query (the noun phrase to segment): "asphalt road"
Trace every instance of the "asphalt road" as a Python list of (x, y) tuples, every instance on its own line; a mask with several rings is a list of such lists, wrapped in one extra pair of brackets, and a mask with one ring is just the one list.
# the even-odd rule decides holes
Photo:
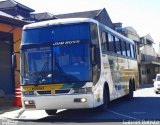
[[(134, 122), (138, 124), (147, 124), (147, 122), (150, 124), (160, 124), (160, 113), (159, 109), (160, 105), (160, 94), (156, 95), (153, 90), (153, 86), (147, 86), (147, 88), (141, 88), (135, 92), (134, 91), (134, 96), (133, 100), (128, 101), (123, 98), (113, 101), (111, 103), (107, 111), (103, 112), (97, 112), (89, 110), (67, 110), (59, 112), (57, 115), (53, 116), (45, 116), (39, 119), (33, 120), (32, 119), (28, 120), (11, 121), (8, 122), (13, 122), (12, 125), (41, 125), (62, 124), (68, 125), (77, 124), (77, 125), (82, 124), (93, 124), (91, 125), (97, 124), (101, 125), (102, 124), (129, 124), (133, 122), (134, 124)], [(32, 115), (36, 115), (36, 113), (32, 112)], [(8, 121), (3, 120), (3, 124), (4, 123)]]

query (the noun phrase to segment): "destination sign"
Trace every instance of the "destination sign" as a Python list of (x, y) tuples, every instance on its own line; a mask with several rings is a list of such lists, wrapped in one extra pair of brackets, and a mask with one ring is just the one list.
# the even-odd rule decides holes
[(41, 47), (39, 48), (30, 48), (26, 49), (26, 52), (36, 52), (40, 51), (40, 52), (45, 50), (46, 51), (50, 51), (50, 47)]

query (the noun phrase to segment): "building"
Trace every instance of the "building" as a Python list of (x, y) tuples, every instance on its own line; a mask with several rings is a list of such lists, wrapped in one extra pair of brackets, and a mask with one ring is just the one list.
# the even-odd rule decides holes
[[(20, 48), (19, 50), (21, 40), (22, 28), (24, 25), (29, 23), (30, 22), (26, 21), (30, 15), (30, 13), (34, 11), (34, 10), (12, 0), (7, 0), (5, 1), (0, 1), (0, 91), (6, 94), (7, 95), (13, 95), (15, 90), (15, 86), (20, 84), (20, 63), (19, 65), (20, 59)], [(12, 54), (15, 53), (17, 57), (17, 67), (14, 69), (12, 66)]]
[(113, 29), (114, 29), (114, 26), (110, 18), (108, 13), (107, 12), (105, 8), (104, 9), (96, 10), (89, 11), (79, 12), (64, 14), (56, 15), (54, 16), (61, 19), (66, 18), (91, 18), (96, 20), (109, 27)]
[(141, 39), (141, 43), (142, 43), (140, 47), (140, 60), (139, 65), (140, 73), (141, 83), (144, 84), (149, 83), (153, 83), (153, 79), (155, 79), (157, 73), (160, 73), (160, 65), (159, 54), (157, 53), (156, 52), (153, 46), (153, 44), (155, 44), (153, 39), (148, 33), (147, 35), (140, 38)]
[(28, 20), (35, 22), (45, 21), (46, 20), (57, 19), (57, 17), (50, 13), (46, 12), (42, 13), (34, 13), (30, 14), (30, 19)]
[(34, 10), (17, 2), (13, 0), (3, 0), (5, 1), (0, 1), (0, 11), (1, 11), (6, 14), (13, 17), (14, 18), (16, 18), (20, 20), (29, 20), (30, 14), (32, 12), (34, 12)]

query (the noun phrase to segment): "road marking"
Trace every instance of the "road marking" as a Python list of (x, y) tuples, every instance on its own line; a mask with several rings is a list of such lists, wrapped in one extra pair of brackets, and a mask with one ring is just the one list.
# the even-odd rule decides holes
[(139, 115), (146, 114), (146, 112), (132, 112), (132, 113), (137, 115), (138, 114)]
[(108, 109), (108, 111), (117, 115), (118, 115), (128, 118), (135, 120), (136, 120), (136, 118), (123, 114), (116, 112), (112, 110)]

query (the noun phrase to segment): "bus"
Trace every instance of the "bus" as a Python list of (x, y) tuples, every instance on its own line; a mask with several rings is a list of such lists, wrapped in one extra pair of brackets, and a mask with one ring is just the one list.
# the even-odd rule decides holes
[(136, 54), (135, 43), (131, 40), (93, 19), (87, 18), (69, 18), (65, 19), (58, 19), (35, 23), (26, 25), (23, 27), (21, 47), (21, 79), (22, 101), (22, 105), (25, 110), (45, 110), (47, 114), (52, 115), (56, 113), (58, 109), (97, 109), (104, 112), (107, 108), (110, 101), (124, 96), (128, 99), (133, 98), (133, 92), (137, 89), (139, 84), (138, 79), (138, 66), (136, 58)]

